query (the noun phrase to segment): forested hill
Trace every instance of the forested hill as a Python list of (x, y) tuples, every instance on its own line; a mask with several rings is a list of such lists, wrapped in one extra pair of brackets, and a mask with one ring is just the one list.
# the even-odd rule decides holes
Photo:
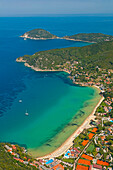
[(70, 39), (78, 41), (94, 42), (92, 43), (96, 42), (95, 43), (106, 41), (110, 41), (113, 40), (113, 36), (100, 33), (79, 33), (81, 34), (77, 34), (70, 36), (66, 36), (62, 38), (66, 39)]
[(53, 69), (57, 70), (60, 69), (64, 69), (65, 65), (66, 62), (70, 62), (71, 65), (74, 65), (75, 61), (80, 63), (79, 64), (79, 65), (84, 67), (84, 69), (92, 70), (97, 66), (101, 68), (109, 69), (113, 69), (113, 41), (108, 41), (110, 42), (106, 42), (98, 43), (82, 47), (74, 47), (58, 49), (51, 50), (38, 52), (33, 55), (26, 55), (21, 58), (18, 58), (18, 60), (21, 59), (25, 60), (28, 64), (35, 67), (43, 70), (46, 69)]
[[(7, 152), (6, 148), (4, 148), (5, 143), (0, 143), (0, 170), (27, 170), (25, 169), (30, 170), (34, 170), (38, 169), (34, 167), (29, 165), (24, 164), (18, 161), (14, 160), (14, 157), (11, 153)], [(20, 151), (21, 149), (22, 148), (18, 146), (18, 152), (22, 153), (21, 154), (22, 156), (25, 155), (21, 152)]]
[(29, 31), (24, 34), (21, 36), (20, 37), (28, 38), (33, 39), (53, 39), (58, 37), (54, 35), (47, 31), (43, 29), (35, 29), (30, 31)]

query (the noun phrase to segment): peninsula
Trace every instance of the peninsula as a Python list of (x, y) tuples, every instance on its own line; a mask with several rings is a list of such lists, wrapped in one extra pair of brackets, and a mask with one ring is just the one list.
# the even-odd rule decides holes
[(36, 29), (29, 31), (20, 36), (20, 37), (25, 38), (37, 40), (43, 39), (41, 40), (50, 39), (54, 39), (59, 38), (55, 35), (54, 35), (47, 31), (43, 29)]
[(97, 43), (105, 41), (109, 41), (113, 40), (113, 36), (100, 33), (79, 33), (81, 34), (77, 34), (69, 36), (64, 36), (63, 39), (71, 40), (76, 41), (80, 41), (93, 43)]
[(32, 55), (26, 55), (22, 57), (17, 58), (16, 62), (25, 62), (25, 65), (37, 71), (64, 71), (68, 72), (75, 83), (79, 83), (86, 84), (89, 82), (98, 82), (98, 78), (99, 74), (102, 74), (102, 69), (112, 69), (113, 67), (113, 41), (107, 41), (109, 42), (104, 42), (92, 44), (84, 47), (74, 47), (58, 49), (51, 50), (38, 52)]

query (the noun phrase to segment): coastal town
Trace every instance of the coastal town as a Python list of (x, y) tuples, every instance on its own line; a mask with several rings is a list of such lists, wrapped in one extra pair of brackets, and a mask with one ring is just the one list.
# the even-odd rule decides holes
[[(12, 156), (12, 159), (16, 161), (16, 163), (22, 164), (26, 167), (30, 166), (31, 169), (50, 170), (64, 170), (62, 169), (71, 170), (113, 170), (113, 82), (112, 55), (112, 51), (113, 41), (105, 41), (105, 42), (89, 45), (91, 46), (81, 47), (60, 49), (44, 51), (35, 54), (31, 56), (27, 55), (20, 57), (15, 61), (20, 62), (24, 62), (26, 66), (31, 68), (37, 71), (60, 71), (67, 72), (72, 83), (79, 86), (90, 86), (98, 89), (98, 92), (101, 98), (99, 102), (96, 106), (93, 111), (86, 119), (80, 127), (74, 132), (71, 137), (64, 142), (57, 150), (43, 157), (33, 158), (29, 154), (25, 148), (18, 153), (18, 145), (8, 144), (3, 144), (3, 147), (8, 154)], [(92, 34), (90, 35), (94, 39), (96, 35)]]
[[(63, 67), (62, 65), (64, 71), (70, 72), (70, 79), (72, 79), (73, 83), (83, 86), (95, 86), (100, 89), (100, 94), (103, 99), (101, 103), (97, 108), (94, 114), (94, 119), (90, 120), (89, 125), (84, 127), (80, 133), (74, 138), (72, 146), (67, 148), (64, 153), (62, 153), (58, 156), (52, 156), (52, 154), (47, 158), (39, 158), (35, 159), (30, 156), (25, 148), (22, 148), (17, 145), (11, 144), (7, 144), (3, 143), (2, 145), (5, 150), (12, 158), (16, 162), (20, 164), (24, 164), (26, 168), (29, 165), (32, 169), (49, 170), (49, 169), (54, 170), (58, 170), (56, 169), (62, 170), (66, 169), (69, 170), (73, 169), (74, 170), (113, 170), (113, 70), (109, 69), (108, 70), (99, 68), (97, 65), (93, 74), (80, 66), (79, 62), (75, 61), (72, 65), (68, 60)], [(75, 72), (76, 70), (76, 74), (74, 74)]]

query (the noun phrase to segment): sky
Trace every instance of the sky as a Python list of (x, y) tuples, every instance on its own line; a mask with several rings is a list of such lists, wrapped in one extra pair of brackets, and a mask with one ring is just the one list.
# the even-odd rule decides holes
[(0, 0), (0, 17), (3, 16), (27, 16), (45, 14), (104, 14), (113, 14), (113, 0)]

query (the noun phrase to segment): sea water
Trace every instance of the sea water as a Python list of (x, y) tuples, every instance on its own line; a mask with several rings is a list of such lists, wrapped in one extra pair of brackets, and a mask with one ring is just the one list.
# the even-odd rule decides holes
[[(62, 17), (53, 17), (9, 18), (0, 18), (0, 142), (8, 142), (17, 143), (21, 145), (25, 146), (29, 149), (39, 148), (43, 146), (48, 146), (53, 149), (51, 151), (60, 146), (64, 139), (60, 140), (61, 138), (57, 141), (57, 147), (54, 141), (55, 136), (62, 132), (79, 110), (84, 107), (84, 102), (91, 100), (96, 96), (97, 96), (96, 92), (93, 88), (85, 87), (74, 86), (68, 78), (68, 73), (58, 72), (51, 73), (47, 72), (35, 72), (29, 68), (25, 67), (23, 63), (16, 63), (16, 58), (22, 56), (26, 54), (33, 54), (38, 51), (60, 48), (69, 47), (79, 47), (89, 45), (88, 43), (71, 41), (63, 40), (37, 40), (39, 41), (31, 40), (25, 40), (19, 37), (21, 35), (27, 31), (37, 28), (42, 28), (51, 32), (51, 33), (61, 37), (66, 35), (70, 35), (82, 32), (99, 32), (113, 35), (111, 27), (113, 28), (113, 17), (72, 16)], [(29, 114), (27, 117), (25, 114), (27, 111)], [(45, 147), (46, 152), (42, 154), (48, 153)], [(48, 143), (52, 140), (52, 144)], [(23, 102), (19, 102), (20, 99)], [(71, 134), (67, 135), (66, 138)]]

